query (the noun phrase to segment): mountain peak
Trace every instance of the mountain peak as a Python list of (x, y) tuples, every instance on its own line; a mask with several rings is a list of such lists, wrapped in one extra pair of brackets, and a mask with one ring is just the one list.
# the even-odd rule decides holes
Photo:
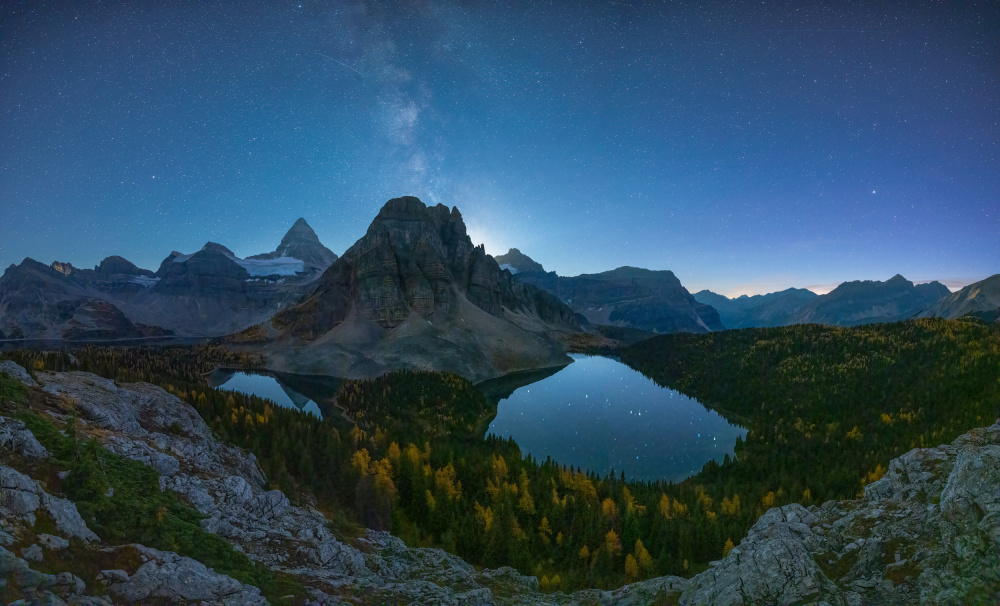
[(298, 218), (282, 239), (279, 249), (286, 248), (294, 241), (315, 243), (319, 245), (319, 240), (314, 230), (309, 225), (304, 218)]
[(151, 277), (153, 275), (151, 271), (145, 270), (139, 268), (131, 262), (120, 256), (115, 255), (104, 258), (101, 262), (94, 270), (96, 273), (107, 275), (119, 274), (136, 276), (143, 275), (147, 275)]
[(897, 273), (891, 278), (886, 282), (888, 283), (908, 282), (908, 280), (900, 274)]
[(250, 256), (249, 260), (267, 260), (288, 257), (303, 261), (306, 265), (322, 272), (337, 259), (337, 255), (323, 245), (315, 232), (304, 218), (300, 217), (292, 225), (282, 238), (276, 250), (272, 252)]
[(524, 254), (518, 248), (510, 248), (507, 253), (503, 255), (493, 257), (501, 267), (507, 269), (513, 269), (512, 273), (527, 272), (544, 272), (543, 266)]
[(204, 252), (220, 253), (226, 256), (233, 257), (237, 256), (229, 249), (225, 246), (214, 242), (209, 241), (200, 250)]

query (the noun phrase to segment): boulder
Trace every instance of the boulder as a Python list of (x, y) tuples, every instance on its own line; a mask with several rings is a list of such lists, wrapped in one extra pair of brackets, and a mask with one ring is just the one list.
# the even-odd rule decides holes
[(134, 574), (128, 575), (122, 570), (104, 571), (101, 577), (108, 591), (120, 600), (131, 603), (153, 600), (182, 601), (206, 601), (212, 603), (240, 605), (262, 605), (267, 603), (257, 588), (242, 583), (230, 577), (216, 573), (198, 561), (169, 552), (161, 551), (134, 544), (127, 546), (137, 551), (145, 561)]

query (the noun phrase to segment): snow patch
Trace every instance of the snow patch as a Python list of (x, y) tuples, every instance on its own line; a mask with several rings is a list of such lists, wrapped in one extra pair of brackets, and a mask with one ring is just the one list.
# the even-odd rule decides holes
[[(304, 261), (295, 258), (284, 256), (273, 259), (243, 259), (227, 254), (226, 256), (242, 267), (252, 276), (261, 276), (278, 275), (293, 276), (304, 271)], [(178, 263), (187, 262), (195, 253), (183, 255), (178, 255), (173, 258), (173, 262)]]
[(304, 261), (290, 257), (283, 256), (275, 259), (232, 259), (238, 264), (244, 268), (252, 276), (258, 276), (279, 275), (292, 276), (299, 272), (304, 271)]
[(507, 263), (504, 264), (500, 265), (500, 269), (504, 269), (509, 270), (511, 274), (515, 274), (519, 272), (516, 268), (511, 265)]
[(153, 286), (160, 281), (160, 278), (153, 278), (145, 276), (133, 276), (130, 280), (130, 282), (138, 284), (144, 286), (148, 288)]

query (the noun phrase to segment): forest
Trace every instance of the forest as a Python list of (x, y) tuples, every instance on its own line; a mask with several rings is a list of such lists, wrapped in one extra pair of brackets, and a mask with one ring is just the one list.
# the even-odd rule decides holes
[(912, 448), (946, 443), (971, 428), (995, 422), (1000, 401), (1000, 333), (996, 325), (974, 320), (929, 319), (846, 328), (811, 325), (657, 336), (616, 352), (623, 361), (660, 384), (683, 392), (750, 430), (732, 458), (707, 464), (701, 473), (679, 484), (633, 482), (619, 475), (606, 477), (522, 456), (515, 442), (482, 436), (495, 407), (472, 384), (454, 375), (412, 371), (391, 373), (372, 380), (345, 381), (336, 397), (345, 414), (321, 420), (261, 399), (208, 387), (202, 375), (219, 366), (261, 368), (263, 359), (214, 346), (163, 348), (82, 348), (52, 352), (16, 351), (7, 355), (31, 370), (86, 370), (124, 382), (142, 380), (158, 384), (194, 406), (220, 437), (255, 452), (272, 485), (295, 499), (313, 501), (330, 516), (345, 539), (362, 526), (388, 529), (412, 546), (440, 546), (480, 566), (511, 565), (523, 573), (537, 575), (544, 590), (615, 587), (629, 581), (666, 574), (691, 576), (725, 555), (766, 509), (796, 501), (806, 505), (857, 497), (866, 485), (882, 476), (890, 459)]

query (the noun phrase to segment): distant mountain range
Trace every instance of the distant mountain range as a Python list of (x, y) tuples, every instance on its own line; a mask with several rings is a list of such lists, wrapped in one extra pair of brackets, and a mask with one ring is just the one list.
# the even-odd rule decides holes
[(1000, 274), (996, 274), (983, 280), (969, 285), (954, 293), (950, 293), (921, 313), (921, 317), (940, 317), (952, 319), (971, 314), (995, 312), (1000, 308)]
[(137, 267), (123, 257), (111, 256), (92, 269), (79, 269), (68, 263), (43, 264), (30, 259), (9, 267), (0, 279), (0, 339), (98, 340), (177, 336), (222, 337), (234, 347), (253, 347), (265, 352), (271, 370), (363, 378), (401, 367), (452, 371), (477, 381), (519, 370), (544, 368), (565, 364), (570, 336), (584, 331), (633, 342), (647, 333), (700, 332), (806, 323), (846, 326), (926, 316), (953, 318), (972, 313), (989, 322), (999, 314), (1000, 273), (952, 294), (939, 282), (915, 285), (898, 274), (887, 281), (847, 281), (823, 296), (801, 288), (731, 299), (704, 289), (692, 296), (671, 271), (627, 267), (571, 277), (558, 276), (515, 248), (494, 259), (472, 243), (458, 208), (428, 207), (415, 197), (387, 201), (362, 237), (339, 258), (323, 245), (303, 218), (294, 223), (274, 251), (241, 259), (225, 246), (210, 241), (193, 254), (170, 253), (155, 272)]
[(533, 284), (554, 294), (593, 324), (623, 326), (650, 332), (703, 332), (734, 328), (769, 327), (806, 323), (852, 326), (876, 322), (889, 322), (920, 316), (957, 317), (972, 312), (993, 312), (1000, 306), (1000, 274), (971, 285), (954, 294), (937, 281), (916, 285), (898, 274), (886, 281), (855, 281), (843, 283), (823, 296), (806, 289), (792, 288), (769, 294), (729, 298), (705, 289), (690, 296), (672, 272), (623, 267), (612, 271), (566, 278), (549, 271), (516, 248), (506, 253), (495, 258), (519, 280)]
[(241, 260), (223, 245), (210, 242), (194, 254), (171, 252), (155, 272), (139, 268), (120, 256), (107, 257), (95, 269), (79, 269), (68, 263), (55, 262), (48, 266), (30, 259), (9, 267), (0, 279), (0, 339), (65, 339), (74, 340), (132, 338), (172, 335), (185, 336), (222, 336), (260, 322), (300, 299), (314, 287), (314, 282), (337, 256), (319, 242), (315, 234), (302, 218), (297, 221), (285, 236), (276, 251)]
[(656, 333), (689, 332), (701, 333), (724, 329), (718, 313), (712, 306), (698, 302), (682, 285), (671, 271), (657, 271), (631, 267), (622, 267), (606, 272), (569, 277), (558, 276), (555, 272), (545, 272), (542, 266), (515, 248), (496, 259), (520, 281), (534, 285), (553, 294), (593, 324), (625, 326)]
[(697, 301), (711, 306), (718, 310), (723, 325), (727, 328), (766, 327), (782, 326), (788, 324), (792, 314), (818, 295), (806, 289), (790, 288), (782, 291), (761, 295), (748, 296), (744, 295), (731, 299), (707, 290), (699, 291), (693, 295)]
[(743, 296), (731, 299), (707, 290), (696, 293), (695, 298), (718, 309), (726, 328), (767, 327), (806, 323), (815, 323), (842, 326), (852, 326), (870, 323), (895, 321), (913, 317), (951, 293), (944, 285), (938, 282), (915, 285), (899, 274), (886, 281), (855, 281), (843, 283), (826, 295), (817, 295), (805, 289), (792, 289), (751, 297)]

